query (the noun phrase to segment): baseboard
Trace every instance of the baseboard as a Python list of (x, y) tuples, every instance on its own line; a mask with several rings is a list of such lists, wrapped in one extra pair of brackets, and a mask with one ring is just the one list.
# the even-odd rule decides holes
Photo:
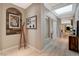
[(40, 50), (36, 48), (29, 44), (27, 45), (30, 49), (31, 48), (39, 52), (42, 52)]
[(10, 47), (2, 50), (2, 52), (4, 52), (14, 49), (18, 49), (18, 45), (17, 45)]
[[(0, 52), (4, 52), (9, 51), (13, 49), (18, 49), (18, 45), (15, 45), (17, 46), (13, 46), (2, 50)], [(27, 47), (31, 48), (39, 52), (42, 52), (40, 50), (36, 48), (29, 44), (27, 44)]]

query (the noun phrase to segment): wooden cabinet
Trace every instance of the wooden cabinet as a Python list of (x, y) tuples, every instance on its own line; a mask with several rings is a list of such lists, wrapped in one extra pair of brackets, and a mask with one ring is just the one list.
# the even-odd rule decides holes
[(79, 50), (78, 47), (79, 49), (78, 44), (79, 38), (75, 36), (69, 36), (69, 50), (73, 50), (74, 51), (79, 52)]

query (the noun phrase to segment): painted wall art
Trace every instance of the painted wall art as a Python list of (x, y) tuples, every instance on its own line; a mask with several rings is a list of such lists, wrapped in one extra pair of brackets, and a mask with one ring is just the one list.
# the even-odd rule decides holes
[(36, 15), (31, 17), (26, 18), (26, 28), (29, 29), (37, 29), (37, 16)]
[(20, 16), (18, 15), (13, 14), (9, 14), (9, 28), (20, 28)]
[(14, 8), (8, 8), (6, 11), (6, 35), (17, 34), (18, 34), (22, 31), (21, 30), (20, 27), (21, 29), (22, 19), (22, 15), (20, 11)]

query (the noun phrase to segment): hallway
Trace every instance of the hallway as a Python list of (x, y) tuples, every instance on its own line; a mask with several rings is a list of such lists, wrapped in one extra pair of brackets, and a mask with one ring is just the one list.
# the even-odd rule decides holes
[[(47, 3), (38, 3), (24, 4), (27, 5), (23, 7), (24, 3), (22, 4), (9, 4), (9, 3), (7, 4), (3, 3), (5, 4), (0, 4), (0, 6), (1, 10), (0, 8), (1, 14), (0, 12), (1, 17), (0, 24), (1, 29), (0, 30), (0, 51), (1, 51), (0, 55), (9, 56), (75, 56), (79, 55), (78, 53), (74, 52), (69, 50), (69, 39), (68, 37), (72, 35), (72, 36), (78, 34), (78, 31), (77, 30), (79, 27), (77, 29), (76, 26), (77, 28), (76, 22), (79, 21), (79, 4), (75, 3), (76, 4), (70, 3), (49, 3), (51, 4)], [(18, 49), (18, 46), (22, 44), (21, 43), (27, 44), (26, 47), (28, 48), (24, 49), (25, 48)], [(24, 31), (24, 37), (21, 36), (21, 28), (25, 30), (22, 30), (23, 33)], [(65, 38), (60, 38), (60, 37), (64, 37)], [(23, 26), (23, 27), (20, 26), (24, 25)], [(22, 39), (19, 38), (22, 37)], [(21, 40), (24, 39), (24, 41)], [(18, 5), (23, 5), (21, 6)], [(27, 6), (28, 6), (29, 7), (25, 7)], [(79, 46), (74, 46), (77, 47)], [(26, 43), (25, 41), (26, 39)], [(24, 7), (26, 8), (23, 8)], [(39, 51), (40, 50), (42, 51)]]
[(45, 50), (43, 54), (43, 55), (46, 54), (44, 55), (55, 56), (73, 56), (77, 55), (75, 56), (79, 55), (78, 53), (71, 51), (68, 49), (68, 38), (59, 38), (61, 39), (53, 40), (48, 48), (48, 49)]
[(6, 55), (11, 56), (78, 56), (79, 54), (75, 52), (69, 50), (68, 47), (68, 39), (66, 38), (59, 38), (61, 39), (54, 40), (51, 42), (48, 48), (49, 49), (47, 49), (44, 51), (40, 51), (40, 52), (35, 50), (31, 48), (22, 49), (20, 50), (16, 49), (9, 51), (4, 52), (4, 55), (8, 56)]

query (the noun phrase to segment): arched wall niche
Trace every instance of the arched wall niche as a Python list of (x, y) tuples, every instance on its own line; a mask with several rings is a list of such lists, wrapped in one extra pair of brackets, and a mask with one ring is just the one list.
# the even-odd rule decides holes
[(11, 7), (12, 8), (8, 8), (6, 11), (6, 35), (19, 34), (21, 32), (20, 27), (21, 29), (22, 19), (22, 14), (18, 9)]

